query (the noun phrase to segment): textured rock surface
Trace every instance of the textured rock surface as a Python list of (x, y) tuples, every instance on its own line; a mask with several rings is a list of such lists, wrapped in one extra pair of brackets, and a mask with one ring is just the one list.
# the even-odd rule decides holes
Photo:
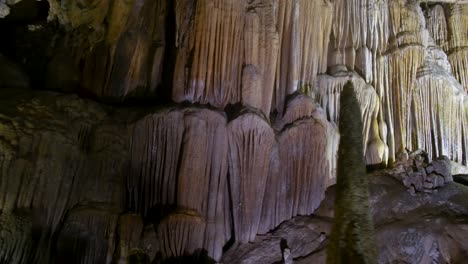
[(427, 153), (421, 151), (417, 151), (409, 154), (407, 153), (402, 153), (397, 161), (396, 161), (394, 169), (389, 170), (389, 174), (403, 183), (405, 187), (407, 187), (410, 193), (414, 194), (416, 192), (431, 192), (443, 186), (448, 183), (453, 182), (451, 164), (450, 160), (445, 155), (430, 162), (429, 162)]
[[(392, 163), (398, 153), (407, 149), (425, 149), (431, 157), (445, 155), (458, 162), (466, 162), (467, 156), (461, 152), (468, 147), (466, 139), (468, 128), (466, 112), (463, 106), (467, 89), (467, 16), (468, 4), (464, 1), (424, 1), (402, 0), (395, 1), (359, 0), (312, 1), (298, 0), (284, 2), (275, 0), (242, 1), (224, 0), (174, 1), (156, 0), (65, 2), (50, 0), (49, 19), (56, 19), (69, 30), (69, 42), (73, 43), (70, 54), (80, 67), (80, 89), (103, 98), (120, 100), (145, 97), (211, 105), (219, 109), (237, 103), (258, 109), (268, 118), (271, 113), (284, 114), (288, 96), (298, 91), (320, 98), (321, 104), (331, 115), (327, 116), (330, 121), (337, 122), (338, 107), (330, 97), (332, 91), (335, 101), (339, 98), (336, 88), (344, 80), (343, 72), (350, 72), (357, 85), (367, 91), (361, 106), (365, 126), (363, 132), (365, 156), (368, 164), (381, 164)], [(433, 112), (434, 120), (426, 120), (429, 112)], [(439, 132), (432, 136), (428, 131)], [(447, 104), (451, 107), (435, 107)]]
[[(373, 217), (376, 225), (376, 238), (379, 255), (378, 263), (463, 263), (468, 254), (466, 247), (468, 231), (466, 222), (468, 190), (465, 186), (454, 183), (449, 183), (436, 192), (411, 195), (401, 183), (389, 176), (373, 174), (370, 178), (370, 199)], [(294, 258), (294, 263), (325, 263), (326, 257), (325, 249), (327, 244), (333, 218), (333, 203), (335, 185), (327, 190), (327, 195), (321, 206), (314, 215), (306, 217), (297, 217), (283, 223), (273, 232), (257, 237), (253, 243), (239, 245), (229, 250), (222, 259), (226, 263), (280, 263), (282, 250), (282, 245), (286, 242)]]
[[(0, 262), (45, 263), (58, 262), (97, 263), (124, 262), (144, 257), (156, 262), (196, 252), (195, 260), (210, 257), (219, 261), (226, 243), (233, 242), (240, 255), (228, 253), (224, 258), (235, 263), (250, 258), (256, 261), (290, 261), (291, 256), (301, 263), (324, 261), (323, 239), (328, 227), (315, 227), (324, 221), (329, 225), (331, 220), (299, 218), (301, 223), (282, 223), (296, 216), (314, 214), (327, 189), (335, 181), (340, 102), (343, 85), (352, 80), (359, 103), (362, 122), (363, 155), (368, 165), (393, 165), (401, 154), (423, 148), (428, 161), (415, 167), (426, 175), (405, 171), (399, 186), (389, 178), (373, 184), (382, 192), (372, 194), (395, 208), (394, 214), (383, 202), (373, 215), (382, 226), (378, 240), (388, 237), (389, 245), (380, 247), (381, 262), (401, 261), (426, 263), (437, 254), (436, 262), (456, 262), (466, 256), (463, 237), (466, 227), (458, 217), (466, 213), (459, 191), (446, 172), (440, 172), (435, 158), (443, 155), (454, 162), (466, 165), (468, 145), (467, 1), (365, 0), (112, 0), (48, 1), (48, 18), (21, 12), (22, 2), (37, 3), (32, 0), (0, 0), (1, 52), (14, 62), (7, 62), (0, 56), (0, 220), (11, 224), (0, 227), (0, 244), (14, 236), (14, 244), (0, 247)], [(290, 230), (306, 225), (301, 234), (290, 231), (285, 245), (277, 235), (281, 229), (274, 229), (281, 223)], [(75, 96), (34, 90), (42, 88), (78, 94), (114, 104), (106, 105)], [(255, 242), (253, 248), (270, 248), (270, 257), (247, 250), (240, 243)], [(258, 246), (258, 233), (275, 248)], [(415, 219), (427, 219), (435, 227), (430, 231), (424, 221), (416, 226)], [(439, 215), (441, 204), (448, 204), (448, 216)], [(329, 217), (332, 210), (323, 206), (317, 211)], [(33, 239), (28, 241), (30, 222), (33, 226)], [(402, 183), (415, 189), (411, 196)], [(401, 247), (409, 242), (405, 256)], [(26, 69), (27, 77), (14, 64)], [(422, 243), (425, 247), (414, 249), (416, 243)]]
[[(34, 223), (38, 225), (40, 243), (27, 247), (14, 247), (3, 256), (2, 261), (14, 256), (33, 260), (38, 263), (75, 259), (80, 263), (106, 263), (113, 260), (122, 262), (134, 251), (145, 252), (151, 259), (177, 257), (203, 249), (214, 259), (221, 258), (223, 245), (231, 239), (246, 242), (254, 240), (257, 233), (269, 231), (285, 220), (300, 214), (310, 214), (318, 207), (326, 187), (334, 181), (334, 161), (337, 133), (311, 98), (300, 95), (290, 101), (287, 118), (280, 120), (272, 127), (259, 113), (245, 109), (235, 110), (229, 120), (225, 113), (200, 107), (169, 106), (157, 109), (115, 108), (98, 104), (75, 96), (46, 92), (26, 92), (22, 94), (13, 89), (3, 89), (1, 93), (1, 156), (0, 207), (2, 214), (6, 216), (19, 210), (37, 213)], [(294, 141), (297, 136), (307, 148), (303, 148)], [(285, 185), (293, 187), (275, 196)], [(274, 127), (282, 128), (277, 134)], [(154, 227), (144, 225), (149, 221)]]

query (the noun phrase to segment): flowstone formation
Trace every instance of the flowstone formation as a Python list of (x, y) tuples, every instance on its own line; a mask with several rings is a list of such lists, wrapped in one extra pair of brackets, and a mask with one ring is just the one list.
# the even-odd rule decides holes
[[(345, 84), (352, 81), (363, 126), (354, 132), (362, 137), (362, 158), (369, 167), (392, 167), (399, 171), (393, 175), (413, 190), (404, 194), (420, 196), (453, 185), (445, 167), (449, 159), (460, 167), (468, 162), (468, 52), (468, 1), (362, 0), (110, 0), (65, 1), (0, 0), (0, 27), (2, 34), (0, 45), (0, 223), (0, 263), (125, 263), (138, 260), (156, 263), (183, 260), (242, 262), (248, 243), (273, 235), (264, 241), (277, 247), (272, 256), (279, 254), (288, 262), (308, 254), (310, 247), (298, 250), (296, 244), (305, 239), (321, 247), (325, 247), (326, 235), (311, 227), (280, 250), (281, 237), (288, 235), (276, 227), (294, 228), (287, 220), (315, 213), (325, 196), (325, 190), (335, 183), (340, 123), (343, 119), (340, 106)], [(424, 162), (414, 167), (408, 159), (401, 170), (400, 156), (418, 149), (425, 150)], [(396, 253), (385, 247), (386, 255), (379, 254), (380, 263), (392, 260), (405, 249), (397, 246)], [(412, 263), (424, 263), (430, 253), (426, 250), (414, 262), (411, 256), (404, 260)], [(48, 8), (48, 15), (39, 15), (38, 3)], [(460, 260), (465, 251), (460, 250), (454, 258)], [(16, 241), (3, 247), (6, 240)], [(320, 262), (326, 261), (322, 250)], [(452, 232), (463, 225), (454, 225)]]

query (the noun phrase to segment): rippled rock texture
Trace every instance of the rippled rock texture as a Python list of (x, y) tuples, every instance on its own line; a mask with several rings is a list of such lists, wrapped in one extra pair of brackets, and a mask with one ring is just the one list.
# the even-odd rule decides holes
[[(364, 0), (92, 0), (63, 1), (0, 0), (0, 193), (0, 262), (23, 263), (123, 263), (137, 259), (156, 262), (181, 257), (219, 261), (230, 245), (234, 245), (224, 258), (229, 264), (251, 259), (257, 261), (313, 261), (302, 257), (325, 259), (324, 247), (331, 219), (294, 218), (316, 212), (328, 187), (335, 183), (338, 143), (345, 131), (338, 131), (340, 120), (340, 100), (345, 83), (351, 82), (358, 101), (362, 126), (362, 154), (366, 164), (372, 167), (398, 166), (401, 154), (421, 149), (425, 151), (424, 163), (411, 172), (404, 169), (393, 176), (413, 188), (410, 195), (383, 175), (372, 183), (397, 210), (381, 217), (375, 212), (379, 241), (388, 240), (390, 244), (379, 247), (380, 262), (427, 263), (429, 257), (437, 256), (436, 263), (461, 261), (466, 254), (462, 245), (464, 233), (462, 191), (440, 168), (450, 160), (459, 166), (468, 162), (468, 1)], [(278, 247), (268, 256), (251, 253), (261, 239)], [(40, 18), (38, 3), (47, 4), (48, 16)], [(294, 229), (300, 225), (301, 234), (283, 234), (281, 228)], [(415, 213), (399, 207), (412, 206), (427, 206)], [(448, 203), (449, 217), (437, 214)]]

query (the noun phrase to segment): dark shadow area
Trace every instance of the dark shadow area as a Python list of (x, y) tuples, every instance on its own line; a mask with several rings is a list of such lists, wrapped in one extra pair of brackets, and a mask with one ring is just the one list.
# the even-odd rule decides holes
[(146, 223), (152, 223), (156, 226), (159, 224), (164, 217), (176, 211), (178, 206), (174, 205), (163, 205), (159, 204), (154, 206), (148, 211), (148, 212), (144, 219)]
[(2, 32), (2, 39), (0, 42), (0, 54), (2, 54), (11, 61), (19, 65), (22, 69), (29, 77), (31, 87), (39, 89), (43, 89), (45, 85), (45, 81), (47, 65), (53, 54), (55, 42), (58, 36), (62, 34), (60, 31), (57, 23), (47, 23), (49, 5), (47, 1), (24, 0), (16, 4), (11, 6), (10, 14), (5, 18), (0, 20), (0, 32)]
[(184, 256), (183, 257), (171, 258), (164, 260), (162, 260), (162, 255), (158, 254), (153, 262), (153, 264), (184, 264), (188, 263), (201, 264), (213, 264), (217, 262), (208, 256), (208, 252), (204, 249), (197, 249), (193, 254)]
[(374, 164), (366, 165), (366, 169), (367, 173), (372, 173), (372, 172), (384, 169), (388, 168), (386, 167), (388, 166), (384, 163), (377, 163), (379, 164)]
[(462, 184), (466, 186), (468, 186), (468, 174), (460, 174), (456, 175), (453, 175), (453, 178), (456, 183)]
[(175, 45), (176, 37), (176, 26), (175, 5), (173, 0), (167, 0), (167, 4), (168, 12), (166, 19), (165, 38), (165, 52), (163, 62), (162, 77), (162, 81), (161, 85), (157, 89), (157, 96), (159, 103), (163, 103), (170, 102), (172, 97), (172, 90), (174, 74), (176, 59), (176, 49)]

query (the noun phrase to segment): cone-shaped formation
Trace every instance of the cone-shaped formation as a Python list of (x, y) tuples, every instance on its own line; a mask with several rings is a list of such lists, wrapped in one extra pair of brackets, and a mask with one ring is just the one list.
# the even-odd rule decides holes
[(370, 212), (368, 183), (364, 160), (362, 156), (362, 137), (360, 133), (362, 130), (362, 124), (360, 120), (360, 111), (358, 102), (354, 92), (352, 83), (348, 82), (344, 87), (342, 96), (340, 100), (340, 114), (343, 118), (340, 123), (339, 128), (342, 134), (340, 140), (338, 155), (337, 180), (337, 186), (335, 202), (335, 216), (334, 223), (327, 251), (327, 264), (351, 262), (352, 263), (377, 263), (377, 256), (374, 229)]

